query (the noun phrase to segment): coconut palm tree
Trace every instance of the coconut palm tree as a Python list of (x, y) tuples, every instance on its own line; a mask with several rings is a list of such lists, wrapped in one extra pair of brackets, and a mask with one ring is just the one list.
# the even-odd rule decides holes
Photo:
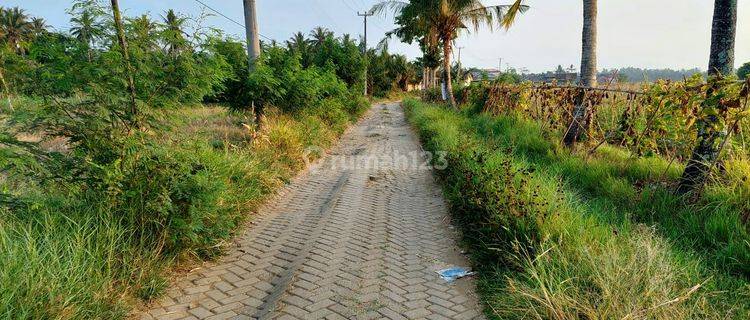
[(439, 39), (436, 27), (430, 24), (427, 17), (417, 5), (409, 6), (409, 2), (397, 1), (383, 1), (372, 8), (372, 12), (381, 13), (391, 10), (397, 13), (396, 20), (397, 28), (387, 33), (386, 36), (390, 38), (391, 36), (396, 35), (403, 41), (410, 44), (416, 41), (419, 43), (422, 54), (423, 84), (424, 88), (430, 88), (434, 86), (436, 82), (435, 74), (440, 64), (441, 56), (440, 57)]
[(87, 58), (90, 63), (92, 60), (92, 49), (95, 42), (105, 36), (105, 28), (104, 24), (101, 20), (101, 14), (99, 11), (88, 8), (84, 8), (76, 13), (70, 20), (71, 24), (70, 32), (78, 41), (84, 44), (87, 50)]
[[(582, 44), (582, 57), (579, 84), (584, 87), (595, 87), (597, 83), (596, 77), (597, 71), (597, 55), (596, 51), (597, 43), (597, 0), (583, 0), (583, 19)], [(590, 110), (584, 98), (585, 92), (582, 90), (576, 102), (573, 114), (573, 118), (564, 137), (564, 143), (569, 146), (574, 144), (584, 132), (587, 132), (590, 125), (587, 120)]]
[(308, 41), (305, 36), (302, 32), (296, 32), (290, 39), (286, 41), (286, 45), (289, 50), (297, 52), (303, 55), (307, 52), (308, 46)]
[(164, 29), (162, 32), (162, 36), (166, 44), (167, 51), (170, 55), (175, 56), (179, 54), (187, 45), (187, 41), (185, 35), (184, 28), (188, 18), (178, 15), (173, 9), (169, 9), (162, 18), (163, 19)]
[(24, 10), (17, 7), (5, 9), (0, 12), (0, 34), (8, 46), (15, 52), (23, 54), (23, 49), (21, 45), (25, 40), (27, 40), (32, 26), (29, 20), (29, 17)]
[(356, 47), (356, 42), (349, 33), (345, 34), (341, 37), (341, 43), (345, 46), (351, 45), (355, 45)]
[(160, 27), (159, 23), (153, 21), (148, 15), (144, 14), (136, 18), (129, 19), (128, 31), (130, 31), (134, 44), (148, 51), (156, 49), (157, 45), (158, 31)]
[[(734, 54), (737, 18), (737, 0), (715, 0), (713, 16), (711, 39), (711, 46), (708, 70), (709, 76), (719, 77), (731, 74), (734, 67)], [(698, 142), (684, 171), (677, 192), (683, 194), (691, 191), (703, 184), (708, 177), (712, 165), (716, 160), (719, 154), (718, 142), (727, 134), (726, 129), (720, 130), (715, 129), (716, 125), (720, 120), (717, 116), (710, 116), (696, 123), (698, 130)]]
[(325, 42), (329, 38), (333, 37), (333, 32), (324, 27), (320, 27), (320, 26), (313, 29), (310, 33), (310, 42), (313, 46), (318, 47), (322, 46)]
[(461, 30), (472, 28), (476, 33), (481, 27), (486, 26), (492, 28), (496, 21), (507, 29), (512, 25), (518, 13), (524, 12), (528, 9), (523, 0), (517, 0), (511, 5), (501, 5), (485, 6), (481, 0), (413, 0), (408, 2), (393, 0), (386, 0), (376, 5), (372, 10), (379, 11), (390, 9), (400, 14), (402, 21), (396, 21), (403, 25), (418, 26), (421, 31), (432, 30), (442, 46), (444, 82), (449, 101), (452, 106), (456, 107), (455, 99), (452, 92), (451, 65), (451, 57), (453, 41)]
[(29, 29), (30, 33), (35, 37), (39, 36), (47, 32), (47, 28), (49, 27), (46, 23), (46, 21), (42, 18), (33, 18), (30, 23), (31, 25)]

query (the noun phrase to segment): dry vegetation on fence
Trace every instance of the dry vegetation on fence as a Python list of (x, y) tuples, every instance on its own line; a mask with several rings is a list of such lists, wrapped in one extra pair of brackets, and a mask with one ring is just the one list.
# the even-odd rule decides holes
[(513, 84), (474, 85), (463, 89), (459, 96), (462, 102), (471, 104), (473, 108), (496, 115), (511, 112), (517, 112), (529, 118), (542, 123), (546, 128), (565, 131), (573, 119), (573, 110), (580, 95), (584, 96), (584, 103), (589, 104), (594, 112), (588, 113), (590, 128), (584, 135), (589, 146), (595, 148), (605, 143), (626, 148), (638, 156), (651, 155), (661, 155), (679, 162), (688, 160), (696, 143), (696, 132), (702, 129), (697, 126), (708, 117), (715, 117), (719, 120), (713, 130), (727, 133), (725, 137), (729, 139), (725, 145), (727, 153), (747, 156), (745, 132), (750, 129), (750, 123), (745, 121), (748, 114), (748, 81), (741, 82), (731, 79), (713, 79), (708, 82), (697, 76), (683, 81), (659, 81), (655, 83), (598, 88), (586, 88), (548, 84), (536, 85), (531, 83)]

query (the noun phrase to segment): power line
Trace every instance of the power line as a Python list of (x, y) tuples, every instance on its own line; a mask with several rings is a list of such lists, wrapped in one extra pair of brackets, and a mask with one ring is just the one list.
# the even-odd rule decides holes
[(328, 13), (325, 9), (323, 5), (322, 7), (319, 2), (316, 0), (312, 1), (316, 3), (310, 7), (314, 8), (313, 9), (313, 10), (320, 14), (321, 14), (326, 17), (325, 18), (329, 20), (332, 26), (336, 28), (340, 27), (334, 18), (330, 15)]
[[(246, 28), (245, 25), (231, 18), (219, 11), (209, 6), (200, 0), (194, 0), (206, 8), (216, 13), (230, 21), (240, 26), (244, 29)], [(259, 33), (259, 35), (269, 41), (274, 41), (274, 40), (264, 35)]]
[(358, 11), (352, 7), (347, 0), (342, 0), (342, 1), (347, 7), (353, 11), (357, 12), (355, 11)]
[[(379, 29), (385, 33), (389, 32), (383, 27), (376, 22), (375, 21), (371, 21), (371, 23), (373, 23), (375, 27)], [(349, 1), (345, 0), (342, 0), (343, 3), (350, 9), (355, 12), (359, 12), (359, 11), (355, 9), (352, 5), (350, 5)], [(358, 4), (353, 0), (351, 0), (354, 5), (356, 6)], [(366, 12), (370, 12), (370, 10), (365, 10)]]

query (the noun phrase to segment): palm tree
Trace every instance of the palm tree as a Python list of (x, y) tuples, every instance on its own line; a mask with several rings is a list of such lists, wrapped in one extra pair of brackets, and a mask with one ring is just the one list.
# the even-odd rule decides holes
[(31, 23), (30, 30), (29, 30), (34, 37), (37, 37), (47, 32), (47, 28), (49, 27), (46, 23), (46, 21), (42, 18), (33, 18), (30, 23)]
[(32, 26), (29, 20), (29, 17), (24, 10), (17, 7), (7, 9), (3, 9), (0, 13), (0, 34), (10, 48), (15, 52), (23, 54), (23, 49), (20, 45), (28, 38), (29, 32)]
[(95, 41), (101, 38), (105, 35), (105, 27), (100, 18), (101, 16), (99, 12), (90, 8), (85, 8), (77, 12), (70, 20), (72, 26), (70, 29), (71, 34), (79, 41), (85, 45), (87, 50), (88, 61), (92, 62), (92, 48), (94, 45)]
[(162, 16), (163, 22), (164, 23), (163, 38), (167, 46), (167, 50), (170, 55), (175, 56), (179, 54), (186, 46), (187, 42), (184, 31), (183, 30), (188, 18), (178, 15), (173, 9), (169, 9), (166, 13), (166, 16)]
[(341, 42), (343, 46), (355, 45), (356, 47), (356, 42), (352, 37), (349, 33), (345, 34), (341, 37)]
[[(442, 46), (443, 62), (443, 69), (445, 88), (451, 105), (456, 107), (455, 99), (452, 92), (451, 65), (451, 58), (453, 40), (457, 37), (460, 30), (470, 27), (476, 32), (483, 26), (487, 26), (491, 28), (496, 21), (507, 29), (512, 25), (518, 13), (524, 12), (528, 9), (523, 0), (516, 0), (512, 5), (504, 5), (484, 6), (480, 0), (415, 0), (407, 2), (394, 0), (386, 0), (376, 5), (372, 9), (377, 12), (390, 9), (398, 13), (397, 23), (402, 26), (406, 26), (413, 31), (422, 32), (422, 39), (427, 39), (428, 47), (438, 40)], [(430, 36), (436, 36), (437, 39), (430, 39)]]
[(310, 41), (313, 46), (318, 47), (322, 46), (325, 42), (329, 38), (333, 37), (333, 32), (323, 27), (318, 27), (314, 28), (310, 33), (310, 37), (311, 37)]
[[(597, 0), (583, 0), (583, 19), (582, 44), (582, 55), (580, 77), (579, 84), (584, 87), (595, 87), (597, 83), (596, 77), (597, 69), (597, 56), (596, 52), (597, 42)], [(590, 124), (587, 119), (590, 112), (588, 105), (585, 100), (585, 91), (581, 90), (576, 102), (573, 114), (573, 118), (564, 137), (564, 143), (569, 146), (573, 145), (580, 137), (585, 132), (587, 132)]]
[(151, 19), (148, 15), (144, 14), (137, 18), (129, 19), (129, 28), (135, 45), (139, 46), (145, 50), (150, 51), (157, 47), (157, 40), (159, 24)]
[(302, 32), (297, 32), (288, 40), (286, 42), (287, 47), (290, 51), (294, 51), (304, 55), (305, 52), (307, 52), (308, 45), (308, 41), (305, 36)]
[[(736, 34), (737, 12), (737, 0), (715, 0), (712, 25), (710, 57), (708, 71), (709, 76), (720, 77), (731, 74), (734, 67), (734, 51)], [(726, 129), (720, 130), (715, 128), (720, 119), (716, 116), (710, 116), (697, 123), (698, 133), (698, 142), (684, 171), (677, 190), (681, 195), (693, 190), (704, 183), (710, 173), (711, 167), (719, 155), (719, 149), (718, 142), (727, 134)]]
[(382, 1), (374, 6), (371, 10), (375, 13), (383, 13), (387, 11), (394, 11), (396, 14), (395, 22), (398, 27), (391, 31), (386, 33), (387, 38), (395, 35), (399, 37), (402, 41), (410, 44), (416, 41), (419, 43), (422, 54), (421, 63), (423, 71), (423, 82), (424, 88), (430, 88), (434, 86), (435, 82), (434, 74), (439, 66), (441, 58), (440, 56), (439, 41), (436, 27), (428, 22), (428, 17), (424, 12), (424, 8), (420, 8), (418, 4), (410, 5), (410, 2), (402, 1)]

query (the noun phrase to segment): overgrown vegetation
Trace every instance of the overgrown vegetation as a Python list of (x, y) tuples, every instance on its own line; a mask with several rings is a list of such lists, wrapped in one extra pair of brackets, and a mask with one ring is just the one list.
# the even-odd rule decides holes
[(735, 159), (727, 164), (731, 169), (722, 174), (721, 182), (708, 186), (703, 197), (695, 202), (686, 202), (669, 189), (680, 178), (681, 166), (659, 156), (633, 157), (630, 152), (616, 146), (605, 145), (594, 150), (569, 151), (561, 145), (563, 132), (518, 110), (508, 110), (494, 114), (466, 108), (458, 114), (445, 107), (409, 100), (405, 104), (409, 118), (418, 129), (427, 149), (448, 151), (449, 167), (440, 173), (455, 219), (463, 226), (464, 236), (480, 273), (480, 288), (490, 316), (499, 319), (575, 319), (584, 318), (721, 319), (746, 317), (750, 311), (748, 303), (748, 232), (743, 212), (747, 211), (747, 160)]
[[(364, 73), (365, 63), (350, 64), (323, 58), (307, 66), (302, 61), (311, 57), (273, 44), (265, 46), (254, 72), (247, 76), (247, 57), (241, 43), (200, 25), (202, 17), (190, 18), (170, 10), (164, 13), (163, 21), (152, 21), (147, 15), (124, 19), (125, 48), (118, 39), (110, 9), (96, 1), (80, 0), (70, 10), (72, 28), (68, 34), (32, 28), (21, 9), (2, 9), (3, 15), (17, 14), (17, 30), (9, 33), (8, 24), (2, 24), (0, 62), (5, 81), (0, 117), (0, 266), (0, 317), (38, 319), (122, 318), (126, 316), (135, 298), (150, 299), (166, 288), (165, 269), (182, 258), (211, 258), (220, 252), (236, 227), (271, 193), (304, 166), (303, 151), (308, 145), (327, 147), (368, 105), (360, 92), (364, 81), (340, 76), (334, 66), (340, 64), (352, 69), (341, 74)], [(330, 50), (348, 52), (351, 59), (360, 59), (356, 47), (330, 37)], [(264, 109), (263, 126), (255, 127), (249, 101)], [(200, 105), (204, 100), (228, 104), (233, 111)], [(134, 86), (131, 92), (127, 79), (128, 63), (133, 71)]]
[[(442, 81), (445, 88), (447, 99), (452, 105), (457, 106), (453, 93), (453, 85), (451, 57), (453, 50), (453, 43), (461, 31), (472, 30), (477, 33), (481, 27), (489, 27), (491, 31), (496, 23), (507, 29), (513, 24), (517, 15), (526, 11), (529, 7), (523, 4), (523, 0), (516, 0), (507, 5), (492, 5), (486, 6), (479, 0), (452, 0), (438, 1), (432, 0), (392, 1), (385, 0), (378, 3), (370, 10), (377, 12), (393, 11), (396, 16), (395, 20), (398, 27), (389, 33), (397, 35), (404, 42), (410, 43), (418, 41), (423, 53), (422, 62), (433, 79), (434, 73), (440, 61), (442, 62)], [(426, 87), (433, 87), (436, 83), (434, 78)], [(442, 46), (442, 58), (439, 52)]]

